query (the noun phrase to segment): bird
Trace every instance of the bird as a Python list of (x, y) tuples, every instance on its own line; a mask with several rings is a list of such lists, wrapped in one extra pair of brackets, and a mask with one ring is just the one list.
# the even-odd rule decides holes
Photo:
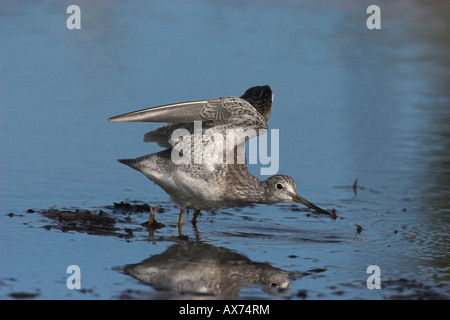
[(166, 294), (179, 296), (183, 292), (183, 299), (187, 299), (192, 295), (198, 298), (199, 293), (203, 298), (207, 294), (216, 298), (235, 299), (239, 298), (240, 290), (251, 285), (256, 285), (265, 292), (271, 294), (276, 294), (279, 290), (288, 289), (293, 281), (304, 276), (297, 273), (296, 274), (277, 268), (266, 262), (255, 262), (243, 255), (226, 248), (216, 246), (198, 240), (177, 242), (169, 247), (163, 252), (152, 256), (138, 263), (128, 264), (123, 267), (124, 273), (156, 288), (170, 288)]
[[(163, 189), (180, 208), (178, 227), (181, 234), (184, 211), (194, 209), (192, 222), (195, 226), (200, 210), (218, 210), (235, 207), (241, 207), (253, 204), (270, 204), (296, 202), (335, 219), (337, 214), (325, 210), (309, 202), (297, 193), (295, 180), (288, 175), (278, 174), (262, 180), (249, 173), (245, 156), (239, 162), (239, 151), (246, 141), (266, 132), (268, 127), (267, 122), (271, 116), (274, 93), (269, 85), (249, 87), (241, 97), (230, 96), (204, 100), (181, 102), (148, 108), (123, 114), (109, 118), (109, 122), (161, 122), (166, 124), (144, 135), (144, 142), (155, 142), (165, 149), (161, 151), (136, 158), (117, 160), (120, 162), (140, 172)], [(225, 136), (231, 132), (235, 135), (231, 138), (217, 139), (220, 135)]]

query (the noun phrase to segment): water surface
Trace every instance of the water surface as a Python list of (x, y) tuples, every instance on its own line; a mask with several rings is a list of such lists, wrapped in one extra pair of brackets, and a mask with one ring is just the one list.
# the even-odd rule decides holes
[[(444, 1), (378, 2), (382, 12), (382, 30), (366, 29), (366, 9), (371, 3), (364, 1), (235, 2), (205, 1), (167, 3), (156, 1), (1, 1), (0, 10), (0, 294), (2, 299), (28, 297), (40, 299), (197, 298), (331, 299), (448, 298), (449, 266), (450, 173), (449, 26), (449, 5)], [(280, 129), (280, 172), (295, 178), (299, 195), (324, 208), (337, 210), (337, 220), (315, 214), (297, 205), (256, 206), (202, 213), (195, 229), (187, 216), (182, 230), (188, 239), (179, 239), (176, 224), (179, 212), (164, 192), (140, 174), (114, 161), (119, 158), (136, 157), (160, 150), (158, 146), (142, 143), (142, 136), (157, 124), (108, 124), (108, 117), (137, 109), (174, 102), (240, 95), (250, 86), (270, 84), (276, 93), (269, 128)], [(65, 221), (42, 213), (49, 208), (103, 212), (117, 220), (113, 233), (66, 228)], [(163, 207), (156, 219), (165, 226), (150, 233), (139, 224), (146, 221), (147, 213), (114, 209), (114, 204), (122, 201)], [(71, 4), (78, 4), (82, 11), (81, 31), (66, 29), (66, 8)], [(81, 290), (68, 290), (66, 266), (77, 264), (82, 272)], [(369, 290), (366, 285), (368, 265), (378, 265), (381, 271), (381, 289)], [(153, 275), (144, 280), (129, 270), (140, 263)], [(191, 249), (203, 258), (193, 273)], [(259, 176), (261, 164), (249, 166), (252, 173)], [(190, 270), (182, 282), (179, 274), (182, 269)], [(188, 285), (201, 279), (203, 286)], [(234, 270), (235, 282), (228, 271)], [(358, 234), (356, 224), (364, 228)]]

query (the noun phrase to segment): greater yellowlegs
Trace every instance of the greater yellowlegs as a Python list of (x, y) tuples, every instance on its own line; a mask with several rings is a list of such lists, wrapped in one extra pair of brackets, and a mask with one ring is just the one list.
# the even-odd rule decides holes
[[(245, 156), (243, 162), (237, 161), (238, 147), (247, 140), (258, 135), (267, 128), (267, 122), (271, 115), (273, 92), (269, 85), (249, 88), (241, 97), (225, 97), (214, 99), (177, 103), (149, 108), (128, 113), (110, 118), (110, 122), (162, 122), (169, 123), (144, 135), (144, 142), (156, 142), (167, 150), (132, 159), (122, 159), (117, 161), (139, 171), (162, 188), (181, 208), (178, 223), (180, 231), (185, 210), (190, 208), (195, 210), (192, 222), (195, 223), (201, 210), (216, 210), (252, 204), (272, 204), (284, 202), (298, 202), (312, 209), (335, 218), (335, 213), (328, 212), (314, 205), (297, 194), (295, 181), (287, 175), (274, 175), (263, 181), (248, 172)], [(237, 134), (238, 138), (230, 144), (226, 144), (223, 139), (214, 139), (212, 132), (226, 135), (234, 129), (239, 130), (245, 129), (245, 135)], [(193, 161), (201, 151), (206, 149), (211, 150), (220, 150), (220, 160), (225, 159), (227, 153), (232, 151), (233, 161), (219, 161), (208, 153), (200, 158), (201, 163)], [(191, 162), (174, 162), (174, 154), (179, 156), (189, 151)], [(200, 143), (196, 143), (197, 133), (194, 124), (201, 121), (201, 137), (210, 135), (208, 139), (202, 139)], [(174, 132), (184, 129), (186, 136), (174, 139)]]

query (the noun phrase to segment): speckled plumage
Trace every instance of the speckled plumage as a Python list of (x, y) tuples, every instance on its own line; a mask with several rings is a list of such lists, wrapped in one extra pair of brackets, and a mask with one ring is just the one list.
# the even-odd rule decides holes
[[(294, 180), (286, 175), (275, 175), (264, 181), (253, 176), (248, 171), (245, 158), (243, 163), (236, 162), (238, 146), (245, 141), (265, 132), (271, 113), (273, 94), (271, 86), (257, 86), (248, 89), (241, 97), (229, 97), (180, 103), (145, 109), (110, 118), (111, 122), (130, 122), (134, 121), (153, 122), (170, 122), (144, 135), (144, 142), (155, 142), (167, 150), (134, 159), (124, 159), (118, 161), (141, 172), (167, 192), (175, 203), (179, 204), (182, 210), (180, 215), (179, 226), (181, 223), (183, 210), (190, 208), (198, 210), (206, 210), (221, 209), (257, 203), (272, 204), (280, 202), (300, 202), (322, 213), (329, 213), (315, 206), (298, 196)], [(192, 161), (188, 164), (174, 163), (173, 152), (183, 154), (187, 150), (192, 150), (191, 161), (203, 151), (202, 164)], [(221, 140), (203, 138), (216, 132), (226, 137), (230, 129), (240, 132), (236, 141), (230, 145)], [(172, 134), (181, 128), (189, 134), (184, 138), (172, 140)], [(234, 151), (234, 163), (226, 163), (226, 155)], [(196, 130), (201, 123), (201, 135)], [(202, 137), (201, 143), (194, 139)]]

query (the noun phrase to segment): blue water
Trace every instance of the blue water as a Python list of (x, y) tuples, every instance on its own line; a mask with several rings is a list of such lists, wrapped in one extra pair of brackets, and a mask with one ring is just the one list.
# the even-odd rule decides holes
[[(115, 124), (107, 122), (108, 117), (142, 108), (175, 102), (241, 95), (250, 86), (270, 84), (275, 94), (269, 128), (279, 129), (280, 172), (294, 177), (300, 195), (326, 209), (337, 209), (338, 220), (293, 210), (290, 205), (259, 206), (201, 214), (196, 232), (186, 218), (183, 231), (194, 244), (198, 241), (248, 258), (253, 263), (262, 263), (297, 275), (308, 270), (326, 270), (293, 279), (289, 288), (270, 295), (259, 285), (242, 286), (234, 298), (299, 299), (305, 291), (307, 299), (367, 299), (435, 297), (448, 297), (449, 275), (450, 151), (449, 40), (449, 6), (445, 1), (401, 2), (378, 1), (382, 14), (382, 30), (368, 30), (366, 25), (368, 1), (232, 1), (165, 2), (161, 1), (1, 1), (0, 12), (0, 298), (13, 298), (15, 293), (33, 293), (37, 299), (118, 299), (126, 292), (138, 292), (132, 298), (170, 298), (178, 292), (164, 294), (122, 272), (123, 267), (161, 254), (179, 242), (175, 225), (179, 214), (164, 192), (140, 174), (114, 161), (119, 158), (138, 157), (161, 149), (155, 145), (142, 143), (143, 134), (158, 124)], [(131, 240), (43, 228), (49, 220), (27, 209), (78, 208), (93, 210), (118, 202), (135, 200), (161, 205), (167, 210), (156, 218), (167, 226), (146, 237)], [(74, 263), (82, 268), (82, 290), (68, 290), (66, 268)], [(81, 7), (81, 30), (66, 29), (66, 8), (73, 3)], [(368, 265), (378, 264), (382, 274), (380, 291), (366, 288)], [(413, 289), (400, 291), (401, 281), (406, 281)], [(251, 165), (250, 171), (258, 176), (261, 165)], [(351, 186), (357, 177), (359, 188), (356, 194)], [(356, 235), (356, 223), (365, 229)], [(135, 223), (146, 221), (144, 213)]]

